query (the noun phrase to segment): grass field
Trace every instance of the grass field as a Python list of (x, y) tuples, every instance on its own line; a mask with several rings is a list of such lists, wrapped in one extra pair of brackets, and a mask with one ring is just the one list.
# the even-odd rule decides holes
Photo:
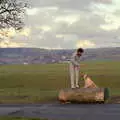
[[(68, 64), (49, 64), (43, 65), (37, 64), (35, 65), (1, 65), (0, 68), (0, 103), (36, 103), (47, 102), (56, 101), (57, 97), (58, 91), (63, 88), (70, 87), (69, 75)], [(106, 87), (110, 88), (111, 95), (120, 95), (120, 61), (105, 61), (99, 62), (93, 61), (91, 62), (83, 62), (81, 66), (81, 71), (91, 76), (93, 80), (98, 86), (102, 87)]]

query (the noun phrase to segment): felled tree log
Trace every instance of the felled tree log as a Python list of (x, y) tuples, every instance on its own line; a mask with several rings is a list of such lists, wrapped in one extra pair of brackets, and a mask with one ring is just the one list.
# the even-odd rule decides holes
[(59, 96), (58, 97), (59, 101), (60, 101), (65, 103), (66, 102), (72, 102), (85, 103), (89, 103), (94, 102), (92, 103), (102, 102), (102, 103), (106, 101), (107, 99), (108, 101), (109, 96), (109, 92), (108, 88), (86, 88), (74, 89), (68, 88), (70, 89), (64, 89), (59, 92)]

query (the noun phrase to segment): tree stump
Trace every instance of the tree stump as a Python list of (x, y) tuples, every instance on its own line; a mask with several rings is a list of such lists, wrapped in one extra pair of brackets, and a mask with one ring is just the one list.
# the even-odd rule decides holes
[(103, 103), (107, 101), (109, 97), (109, 92), (108, 88), (82, 88), (76, 89), (78, 88), (72, 89), (73, 88), (69, 88), (67, 89), (63, 89), (59, 92), (59, 96), (58, 97), (59, 101), (66, 103), (66, 102), (70, 102), (85, 103), (98, 103), (96, 102), (100, 103)]

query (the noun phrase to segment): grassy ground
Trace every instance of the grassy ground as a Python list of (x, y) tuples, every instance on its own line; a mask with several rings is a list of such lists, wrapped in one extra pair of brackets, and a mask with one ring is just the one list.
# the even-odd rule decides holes
[[(52, 64), (42, 65), (36, 64), (38, 65), (1, 65), (0, 68), (0, 103), (36, 103), (52, 101), (56, 101), (57, 97), (58, 91), (63, 88), (70, 87), (69, 75), (68, 66), (67, 64)], [(120, 72), (119, 74), (120, 69), (119, 64), (120, 66), (120, 61), (118, 62), (115, 61), (113, 62), (108, 61), (104, 62), (97, 62), (94, 61), (90, 62), (86, 62), (82, 63), (81, 67), (81, 71), (91, 76), (93, 80), (98, 86), (103, 87), (109, 87), (111, 92), (111, 95), (120, 95), (120, 86), (119, 88), (120, 82)]]

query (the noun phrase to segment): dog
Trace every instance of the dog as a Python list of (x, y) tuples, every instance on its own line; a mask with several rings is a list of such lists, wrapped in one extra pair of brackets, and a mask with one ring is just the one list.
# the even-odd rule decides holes
[(84, 74), (83, 76), (84, 84), (84, 88), (98, 88), (98, 87), (87, 74)]

